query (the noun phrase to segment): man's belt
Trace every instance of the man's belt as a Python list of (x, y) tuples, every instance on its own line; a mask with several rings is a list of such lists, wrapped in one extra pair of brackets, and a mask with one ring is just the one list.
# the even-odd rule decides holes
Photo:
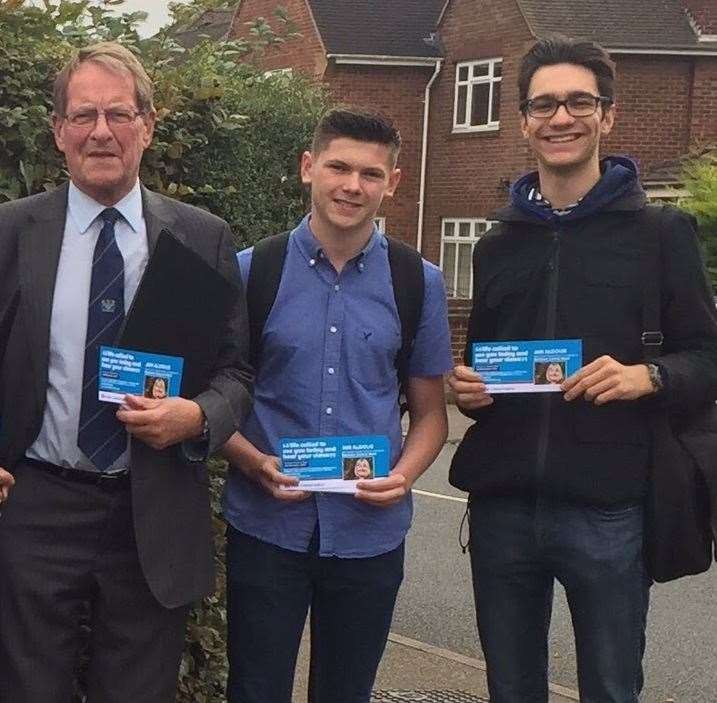
[(99, 472), (67, 468), (47, 462), (25, 457), (21, 462), (34, 468), (37, 468), (60, 477), (67, 480), (88, 484), (99, 485), (106, 487), (128, 487), (130, 483), (130, 471), (126, 468), (111, 472)]

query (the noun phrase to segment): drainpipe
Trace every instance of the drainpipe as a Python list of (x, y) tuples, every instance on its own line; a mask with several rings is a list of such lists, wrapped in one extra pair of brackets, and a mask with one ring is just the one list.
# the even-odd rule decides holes
[(423, 231), (425, 204), (426, 177), (427, 171), (427, 158), (429, 126), (430, 96), (431, 87), (438, 76), (440, 72), (443, 59), (437, 59), (435, 66), (434, 73), (427, 84), (425, 89), (421, 161), (420, 182), (418, 209), (418, 223), (416, 243), (416, 248), (420, 254), (422, 250)]

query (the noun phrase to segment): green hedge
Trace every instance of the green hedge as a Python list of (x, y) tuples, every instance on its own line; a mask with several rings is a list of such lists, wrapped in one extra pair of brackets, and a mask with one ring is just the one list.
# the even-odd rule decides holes
[[(151, 189), (205, 208), (228, 220), (241, 247), (297, 223), (306, 206), (298, 176), (299, 156), (309, 143), (313, 127), (328, 103), (325, 91), (302, 77), (282, 75), (265, 77), (255, 64), (256, 53), (294, 31), (280, 9), (274, 19), (275, 31), (267, 20), (258, 17), (249, 42), (202, 43), (188, 51), (175, 44), (169, 31), (142, 42), (134, 29), (142, 13), (113, 15), (124, 0), (105, 0), (99, 7), (88, 0), (45, 0), (44, 7), (32, 7), (22, 0), (0, 0), (0, 201), (17, 198), (53, 187), (66, 179), (62, 155), (55, 149), (50, 126), (52, 81), (57, 70), (74, 47), (108, 39), (121, 41), (140, 57), (154, 82), (159, 119), (154, 140), (143, 160), (141, 178)], [(182, 11), (184, 19), (204, 6), (221, 4), (214, 0), (196, 0)]]

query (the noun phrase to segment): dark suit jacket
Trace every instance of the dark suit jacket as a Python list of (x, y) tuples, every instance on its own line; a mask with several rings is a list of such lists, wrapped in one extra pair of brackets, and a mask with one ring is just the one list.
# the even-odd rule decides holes
[[(40, 431), (46, 400), (51, 310), (59, 256), (64, 232), (68, 186), (0, 205), (0, 437), (0, 465), (12, 471)], [(131, 479), (135, 530), (139, 557), (147, 581), (156, 599), (166, 607), (176, 607), (194, 601), (214, 591), (213, 545), (206, 465), (187, 462), (176, 446), (157, 452), (140, 441), (131, 440)], [(240, 293), (234, 311), (227, 323), (210, 386), (195, 398), (207, 417), (210, 433), (210, 453), (219, 448), (241, 424), (250, 408), (251, 373), (247, 363), (248, 339), (246, 306)], [(229, 226), (222, 220), (206, 212), (143, 189), (142, 194), (150, 254), (162, 229), (166, 228), (228, 278), (241, 283)]]

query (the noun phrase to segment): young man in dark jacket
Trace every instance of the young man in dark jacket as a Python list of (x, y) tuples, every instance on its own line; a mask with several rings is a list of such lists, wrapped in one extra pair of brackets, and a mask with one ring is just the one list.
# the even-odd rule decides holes
[[(650, 218), (634, 162), (624, 157), (598, 157), (600, 138), (610, 132), (614, 121), (614, 65), (603, 49), (592, 43), (553, 38), (537, 42), (522, 60), (519, 81), (523, 133), (538, 160), (538, 171), (519, 179), (511, 191), (511, 205), (496, 215), (500, 223), (474, 247), (475, 290), (466, 351), (466, 365), (475, 341), (581, 339), (583, 367), (562, 383), (562, 392), (489, 396), (479, 373), (458, 365), (450, 381), (460, 407), (475, 420), (454, 457), (450, 483), (470, 493), (471, 555), (480, 636), (488, 666), (488, 677), (492, 703), (547, 703), (547, 642), (554, 578), (565, 587), (574, 625), (581, 699), (586, 703), (634, 703), (640, 694), (650, 579), (643, 564), (643, 502), (646, 490), (649, 448), (647, 414), (658, 403), (685, 413), (717, 398), (717, 321), (691, 218), (672, 208)], [(663, 354), (655, 364), (643, 362), (642, 340), (643, 283), (646, 275), (660, 276)], [(649, 238), (660, 239), (660, 263), (650, 259)]]

